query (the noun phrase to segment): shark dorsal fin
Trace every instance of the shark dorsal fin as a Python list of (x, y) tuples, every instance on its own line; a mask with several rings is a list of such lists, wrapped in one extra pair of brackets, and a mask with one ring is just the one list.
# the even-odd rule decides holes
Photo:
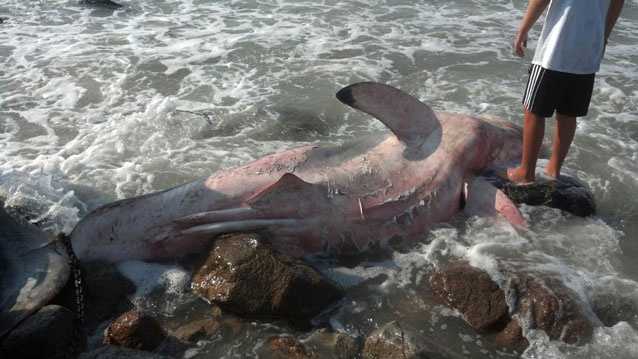
[(431, 108), (405, 92), (385, 84), (370, 82), (362, 82), (345, 87), (335, 95), (341, 102), (374, 116), (387, 126), (397, 137), (401, 141), (409, 146), (422, 144), (429, 135), (440, 127), (440, 123)]
[(290, 211), (299, 212), (304, 212), (307, 206), (316, 206), (320, 201), (322, 190), (317, 186), (304, 181), (298, 177), (291, 173), (286, 173), (276, 182), (263, 189), (251, 197), (246, 202), (250, 207), (255, 209), (268, 208), (275, 208), (279, 211), (284, 212)]

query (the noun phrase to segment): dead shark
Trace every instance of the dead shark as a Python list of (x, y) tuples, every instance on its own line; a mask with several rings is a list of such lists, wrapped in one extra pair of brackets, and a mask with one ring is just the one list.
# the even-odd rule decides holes
[(477, 176), (486, 169), (511, 163), (521, 157), (521, 129), (506, 121), (435, 111), (409, 94), (387, 85), (365, 82), (347, 86), (336, 94), (341, 102), (371, 115), (385, 124), (391, 132), (380, 136), (363, 139), (339, 146), (308, 145), (269, 155), (239, 167), (220, 171), (207, 178), (155, 193), (111, 203), (94, 210), (79, 222), (71, 234), (73, 248), (80, 260), (99, 259), (114, 261), (135, 259), (156, 260), (178, 257), (201, 250), (218, 235), (232, 232), (265, 231), (270, 232), (274, 248), (295, 256), (323, 252), (339, 254), (366, 250), (372, 246), (383, 246), (395, 238), (409, 239), (421, 236), (434, 224), (447, 221), (464, 208), (471, 214), (500, 214), (519, 227), (526, 224), (517, 208), (503, 193)]

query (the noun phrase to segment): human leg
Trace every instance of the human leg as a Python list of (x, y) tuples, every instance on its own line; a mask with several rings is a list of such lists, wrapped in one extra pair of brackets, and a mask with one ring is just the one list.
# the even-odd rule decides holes
[(533, 182), (535, 179), (535, 170), (538, 157), (543, 140), (545, 127), (545, 118), (529, 111), (525, 109), (523, 136), (523, 151), (521, 165), (515, 168), (509, 168), (507, 171), (507, 176), (509, 180), (515, 183), (522, 183)]
[(550, 177), (554, 178), (558, 178), (563, 163), (573, 140), (577, 125), (576, 117), (572, 116), (564, 115), (557, 113), (556, 116), (556, 122), (554, 130), (554, 135), (552, 147), (552, 153), (548, 164), (545, 169), (545, 174)]
[(542, 68), (540, 65), (534, 64), (530, 67), (528, 83), (524, 93), (522, 103), (524, 111), (523, 138), (523, 150), (520, 167), (512, 168), (507, 169), (507, 176), (510, 181), (521, 184), (535, 181), (535, 170), (538, 157), (543, 141), (545, 126), (545, 118), (553, 116), (556, 105), (556, 90), (558, 87), (556, 81), (556, 72)]

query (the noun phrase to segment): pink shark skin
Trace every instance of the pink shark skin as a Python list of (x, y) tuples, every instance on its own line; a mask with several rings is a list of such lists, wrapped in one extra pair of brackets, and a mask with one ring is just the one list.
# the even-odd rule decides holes
[[(324, 252), (337, 254), (364, 250), (373, 245), (385, 246), (393, 237), (413, 238), (424, 234), (433, 224), (447, 221), (460, 211), (464, 186), (489, 166), (505, 165), (520, 158), (521, 130), (506, 121), (481, 119), (460, 114), (436, 113), (414, 98), (390, 86), (373, 83), (360, 83), (345, 88), (336, 95), (342, 102), (371, 114), (386, 124), (393, 131), (382, 138), (372, 138), (339, 147), (308, 145), (273, 154), (236, 168), (220, 171), (207, 178), (160, 192), (116, 202), (96, 209), (79, 222), (71, 235), (74, 250), (81, 260), (100, 259), (115, 261), (135, 259), (152, 260), (174, 258), (202, 250), (219, 234), (234, 232), (264, 230), (271, 233), (272, 243), (277, 249), (295, 256)], [(510, 208), (498, 197), (498, 206)], [(522, 220), (515, 209), (514, 222)]]

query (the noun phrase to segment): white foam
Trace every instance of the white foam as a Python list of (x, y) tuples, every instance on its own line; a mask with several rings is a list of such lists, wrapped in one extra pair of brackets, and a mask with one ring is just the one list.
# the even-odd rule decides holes
[[(0, 15), (10, 18), (0, 27), (0, 195), (7, 197), (7, 203), (32, 209), (35, 219), (53, 232), (70, 231), (78, 218), (101, 203), (160, 190), (246, 162), (272, 152), (315, 141), (341, 142), (383, 129), (383, 125), (368, 116), (349, 111), (334, 98), (335, 90), (356, 81), (373, 80), (398, 86), (421, 98), (437, 110), (490, 114), (521, 122), (520, 97), (525, 83), (528, 59), (521, 61), (512, 56), (511, 41), (525, 6), (522, 2), (490, 2), (481, 0), (445, 3), (413, 0), (361, 6), (361, 1), (313, 2), (307, 0), (280, 0), (275, 2), (216, 2), (171, 1), (159, 5), (156, 2), (126, 2), (127, 7), (108, 16), (65, 0), (38, 1), (6, 1), (0, 6)], [(331, 275), (349, 286), (381, 274), (388, 275), (381, 289), (408, 290), (432, 269), (452, 258), (462, 258), (485, 270), (499, 283), (505, 280), (499, 263), (558, 277), (587, 299), (607, 289), (623, 298), (627, 286), (611, 285), (622, 279), (634, 283), (638, 273), (623, 273), (618, 262), (631, 261), (635, 255), (630, 245), (623, 254), (621, 243), (634, 237), (638, 204), (631, 194), (638, 190), (638, 79), (635, 45), (638, 40), (637, 0), (627, 3), (607, 49), (604, 63), (598, 75), (589, 117), (581, 121), (566, 164), (593, 189), (601, 211), (599, 219), (581, 220), (552, 211), (523, 208), (524, 215), (532, 220), (532, 233), (519, 236), (508, 225), (472, 218), (467, 228), (438, 228), (429, 235), (430, 242), (407, 254), (397, 254), (389, 261), (349, 269), (334, 268)], [(623, 326), (602, 333), (585, 356), (609, 349), (603, 333), (624, 335), (630, 346), (637, 342)], [(322, 123), (328, 129), (312, 135), (299, 130), (299, 139), (281, 134), (300, 123)], [(212, 114), (210, 119), (176, 110), (205, 111)], [(538, 27), (531, 30), (530, 53), (539, 32)], [(157, 281), (163, 272), (159, 268), (146, 274)], [(288, 110), (299, 111), (301, 119), (286, 117)], [(540, 352), (552, 354), (553, 342)], [(181, 282), (178, 278), (161, 279), (167, 282)], [(638, 298), (632, 290), (627, 298)]]
[(138, 299), (146, 297), (155, 289), (162, 286), (168, 294), (181, 294), (185, 292), (190, 282), (190, 273), (179, 267), (171, 265), (165, 265), (154, 263), (149, 263), (138, 261), (127, 261), (118, 263), (117, 267), (120, 272), (134, 283), (136, 287), (136, 291), (133, 297)]
[(544, 333), (540, 331), (534, 331), (529, 334), (530, 341), (530, 345), (526, 351), (522, 354), (522, 358), (572, 359), (589, 358), (612, 359), (629, 359), (638, 357), (638, 332), (625, 322), (621, 322), (610, 328), (603, 327), (595, 328), (593, 335), (592, 342), (581, 346), (574, 346), (555, 341), (550, 341)]

